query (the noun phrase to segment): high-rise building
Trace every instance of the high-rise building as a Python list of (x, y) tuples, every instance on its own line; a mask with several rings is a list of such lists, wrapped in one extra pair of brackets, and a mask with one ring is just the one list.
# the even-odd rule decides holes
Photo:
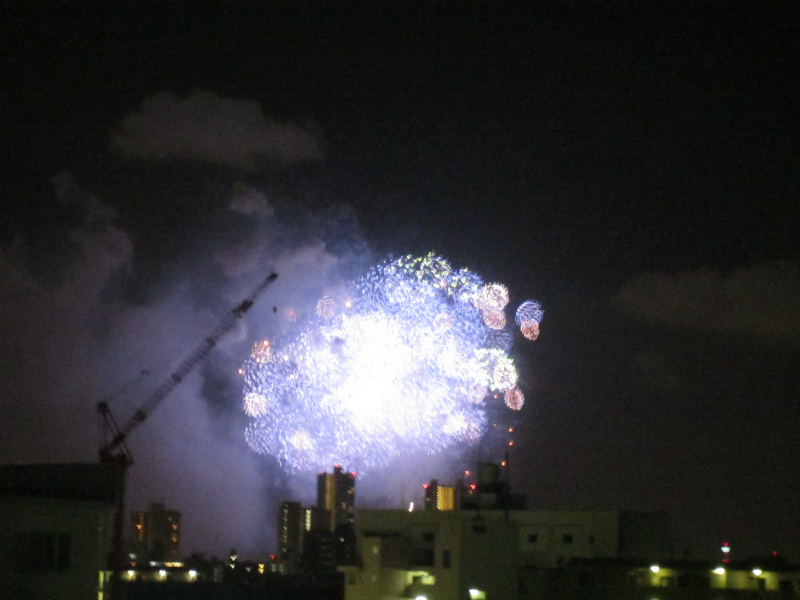
[(328, 517), (328, 529), (331, 533), (343, 527), (352, 527), (355, 516), (355, 473), (345, 473), (340, 466), (336, 465), (332, 474), (324, 473), (318, 474), (317, 508), (327, 511)]
[(168, 562), (180, 560), (180, 530), (181, 512), (165, 508), (162, 503), (150, 503), (146, 510), (134, 512), (131, 519), (131, 530), (134, 546), (143, 560)]
[(277, 562), (280, 572), (288, 574), (296, 572), (303, 555), (304, 544), (308, 534), (317, 524), (318, 518), (316, 509), (303, 507), (300, 502), (290, 501), (283, 501), (278, 511), (278, 549)]

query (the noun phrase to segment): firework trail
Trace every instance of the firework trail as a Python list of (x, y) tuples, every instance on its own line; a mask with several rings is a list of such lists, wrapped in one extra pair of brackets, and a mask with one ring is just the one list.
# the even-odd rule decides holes
[[(299, 334), (285, 344), (262, 342), (255, 344), (252, 356), (241, 368), (245, 383), (244, 408), (252, 420), (245, 433), (247, 442), (256, 451), (275, 456), (286, 471), (324, 469), (335, 463), (360, 472), (381, 466), (397, 456), (420, 450), (435, 453), (457, 442), (476, 442), (487, 428), (486, 403), (498, 396), (513, 410), (521, 409), (525, 397), (517, 387), (518, 372), (508, 353), (514, 338), (506, 323), (507, 287), (497, 283), (485, 284), (477, 274), (466, 269), (454, 270), (446, 260), (431, 253), (423, 258), (409, 256), (379, 264), (350, 286), (347, 297), (325, 296), (318, 301), (314, 317), (301, 325)], [(538, 302), (529, 301), (520, 306), (515, 318), (526, 338), (535, 326), (536, 336), (543, 313)]]

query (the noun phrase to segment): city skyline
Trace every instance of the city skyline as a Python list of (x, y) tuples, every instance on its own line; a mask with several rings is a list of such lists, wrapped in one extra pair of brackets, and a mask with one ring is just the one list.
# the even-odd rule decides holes
[(467, 466), (502, 454), (512, 426), (511, 485), (537, 508), (665, 510), (672, 516), (676, 543), (698, 557), (714, 553), (724, 540), (744, 554), (797, 553), (800, 528), (795, 518), (800, 340), (800, 269), (798, 243), (800, 160), (798, 8), (794, 3), (652, 3), (639, 7), (599, 3), (346, 4), (297, 7), (265, 2), (187, 8), (177, 4), (84, 7), (64, 3), (32, 8), (19, 1), (0, 8), (5, 75), (0, 223), (0, 463), (97, 460), (96, 403), (105, 398), (122, 422), (258, 281), (274, 270), (281, 277), (241, 322), (128, 440), (135, 463), (128, 472), (129, 508), (157, 499), (181, 512), (185, 553), (234, 546), (247, 557), (275, 540), (274, 513), (284, 497), (313, 498), (315, 471), (286, 474), (272, 457), (257, 456), (246, 444), (241, 369), (254, 345), (266, 339), (288, 344), (296, 326), (318, 301), (388, 257), (436, 255), (510, 288), (510, 307), (535, 298), (546, 310), (538, 339), (530, 344), (517, 333), (511, 351), (526, 401), (520, 412), (494, 413), (482, 445), (456, 445), (436, 455), (403, 456), (359, 480), (359, 503), (382, 507), (421, 492), (422, 482), (451, 480)]

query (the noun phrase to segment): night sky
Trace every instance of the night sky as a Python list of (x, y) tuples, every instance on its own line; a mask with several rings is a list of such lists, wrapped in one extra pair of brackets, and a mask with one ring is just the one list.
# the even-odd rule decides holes
[[(274, 507), (287, 496), (313, 503), (312, 475), (285, 477), (271, 458), (257, 456), (244, 444), (239, 367), (255, 341), (286, 329), (284, 310), (312, 311), (317, 297), (388, 256), (434, 252), (509, 287), (512, 306), (534, 297), (546, 308), (541, 337), (533, 344), (519, 337), (513, 350), (527, 402), (518, 416), (511, 477), (516, 491), (528, 494), (531, 507), (666, 510), (671, 514), (676, 556), (711, 557), (725, 540), (739, 557), (776, 551), (800, 557), (800, 447), (800, 243), (800, 6), (789, 2), (505, 3), (202, 3), (17, 3), (0, 7), (0, 169), (0, 462), (95, 460), (100, 441), (94, 404), (106, 397), (122, 422), (229, 311), (273, 268), (282, 276), (230, 337), (130, 436), (129, 504), (162, 501), (184, 513), (183, 551), (224, 555), (231, 546), (255, 557), (274, 547)], [(359, 482), (359, 502), (394, 507), (421, 494), (420, 483), (434, 477), (449, 482), (474, 456), (474, 449), (423, 460), (418, 457)]]

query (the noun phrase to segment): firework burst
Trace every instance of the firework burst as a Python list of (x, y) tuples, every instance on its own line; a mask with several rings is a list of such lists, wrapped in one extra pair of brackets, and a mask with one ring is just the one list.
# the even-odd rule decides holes
[(521, 409), (522, 395), (517, 389), (518, 372), (508, 353), (514, 335), (506, 328), (504, 308), (508, 301), (508, 290), (500, 284), (485, 284), (478, 275), (466, 269), (456, 270), (444, 259), (431, 253), (424, 257), (409, 256), (379, 264), (348, 288), (349, 300), (340, 308), (327, 296), (318, 301), (316, 315), (301, 324), (298, 335), (283, 343), (276, 342), (269, 353), (255, 353), (242, 368), (245, 384), (245, 410), (252, 420), (244, 436), (254, 450), (275, 456), (287, 471), (328, 468), (333, 463), (361, 472), (383, 465), (394, 457), (422, 449), (432, 454), (458, 442), (476, 442), (487, 428), (486, 403), (503, 393), (510, 409)]

